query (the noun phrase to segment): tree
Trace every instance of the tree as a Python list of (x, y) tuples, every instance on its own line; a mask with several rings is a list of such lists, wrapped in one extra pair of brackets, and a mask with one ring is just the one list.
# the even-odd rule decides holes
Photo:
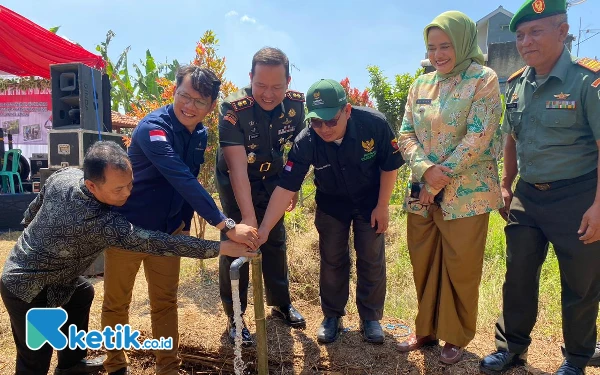
[(366, 69), (369, 71), (371, 87), (368, 91), (376, 101), (377, 105), (377, 109), (385, 115), (388, 121), (396, 133), (399, 131), (404, 113), (407, 98), (409, 89), (416, 78), (424, 72), (423, 68), (418, 69), (413, 76), (407, 73), (396, 75), (394, 85), (392, 85), (384, 75), (382, 70), (377, 66), (370, 66)]
[(369, 91), (366, 89), (361, 92), (359, 89), (350, 87), (350, 81), (348, 77), (339, 82), (344, 89), (346, 93), (349, 103), (353, 105), (358, 106), (374, 107), (373, 103), (369, 96)]

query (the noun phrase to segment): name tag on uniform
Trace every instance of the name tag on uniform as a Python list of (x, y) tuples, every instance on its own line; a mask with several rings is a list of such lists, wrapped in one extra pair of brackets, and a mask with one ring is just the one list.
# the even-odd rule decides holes
[(576, 101), (560, 100), (556, 100), (552, 101), (546, 101), (546, 109), (576, 109)]
[(516, 109), (518, 105), (518, 103), (507, 103), (506, 106), (507, 111), (509, 109)]
[(417, 99), (416, 102), (416, 104), (425, 104), (430, 105), (432, 103), (432, 99)]
[(260, 135), (258, 134), (250, 134), (249, 137), (250, 142), (252, 140), (260, 137)]

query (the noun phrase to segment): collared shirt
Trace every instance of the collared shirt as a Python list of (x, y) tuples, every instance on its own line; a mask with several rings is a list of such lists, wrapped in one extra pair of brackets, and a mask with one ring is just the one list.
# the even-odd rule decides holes
[(191, 134), (176, 118), (172, 105), (167, 105), (147, 115), (134, 130), (128, 152), (132, 165), (134, 176), (134, 186), (130, 197), (124, 206), (116, 209), (134, 224), (149, 230), (159, 230), (170, 234), (179, 227), (182, 221), (188, 222), (190, 209), (184, 210), (184, 201), (211, 225), (217, 225), (226, 218), (217, 207), (212, 197), (197, 180), (200, 167), (204, 161), (204, 154), (207, 143), (207, 129), (200, 122)]
[(288, 91), (282, 102), (271, 111), (265, 111), (256, 103), (252, 95), (251, 85), (232, 94), (223, 101), (220, 108), (219, 135), (220, 146), (217, 156), (218, 182), (223, 185), (229, 184), (228, 177), (228, 169), (221, 148), (240, 145), (245, 147), (248, 166), (248, 176), (251, 183), (266, 185), (267, 191), (271, 191), (275, 188), (278, 176), (283, 167), (283, 156), (286, 143), (292, 142), (295, 137), (304, 127), (304, 95), (295, 91)]
[(394, 171), (404, 164), (395, 136), (383, 114), (371, 108), (353, 106), (344, 136), (340, 146), (334, 142), (324, 142), (311, 127), (303, 129), (295, 140), (282, 174), (279, 186), (287, 190), (298, 191), (311, 165), (314, 165), (315, 183), (317, 188), (316, 201), (320, 209), (334, 216), (341, 210), (356, 208), (361, 209), (363, 215), (370, 218), (371, 212), (376, 205), (379, 193), (381, 171)]
[(597, 168), (598, 152), (596, 141), (600, 139), (600, 74), (578, 65), (565, 47), (545, 82), (538, 86), (535, 79), (535, 69), (527, 66), (520, 76), (510, 80), (506, 95), (506, 109), (502, 130), (516, 139), (518, 170), (521, 178), (530, 183), (543, 183), (574, 178), (585, 174)]
[(116, 247), (159, 255), (173, 255), (200, 258), (208, 258), (217, 256), (219, 252), (219, 242), (203, 240), (188, 236), (173, 236), (157, 231), (150, 231), (134, 226), (122, 215), (116, 212), (109, 206), (98, 201), (85, 186), (81, 169), (65, 168), (56, 172), (49, 177), (41, 191), (25, 212), (23, 223), (26, 227), (11, 251), (5, 263), (1, 282), (14, 294), (28, 303), (47, 286), (48, 307), (61, 306), (69, 300), (75, 289), (77, 279), (95, 260), (105, 248)]
[[(444, 197), (441, 204), (444, 220), (448, 220), (472, 216), (493, 211), (503, 206), (497, 167), (497, 158), (502, 148), (500, 126), (501, 104), (498, 80), (495, 71), (473, 62), (465, 71), (455, 76), (443, 79), (434, 72), (419, 76), (410, 88), (400, 134), (400, 148), (411, 170), (411, 181), (424, 183), (423, 174), (429, 167), (439, 164), (453, 169), (450, 183), (444, 187)], [(404, 207), (409, 212), (419, 214), (426, 217), (428, 212), (427, 208), (417, 203), (415, 198), (410, 198), (410, 185), (407, 190)]]

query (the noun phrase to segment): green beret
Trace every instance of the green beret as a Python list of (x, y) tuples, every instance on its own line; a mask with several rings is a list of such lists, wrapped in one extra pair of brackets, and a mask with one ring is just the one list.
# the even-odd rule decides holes
[(521, 23), (565, 13), (567, 7), (566, 0), (527, 0), (514, 15), (511, 20), (509, 27), (511, 32), (515, 32), (519, 24)]

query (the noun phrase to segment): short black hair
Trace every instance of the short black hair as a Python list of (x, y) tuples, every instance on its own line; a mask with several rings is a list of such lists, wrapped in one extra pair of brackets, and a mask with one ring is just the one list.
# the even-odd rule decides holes
[(108, 166), (124, 171), (130, 171), (132, 167), (128, 156), (124, 149), (116, 143), (112, 141), (98, 141), (91, 146), (86, 153), (83, 164), (84, 179), (89, 180), (97, 184), (101, 184), (105, 182), (105, 170)]
[(219, 94), (221, 82), (217, 76), (212, 70), (194, 65), (186, 65), (179, 68), (176, 74), (176, 86), (179, 87), (186, 76), (190, 76), (192, 88), (205, 97), (210, 97), (211, 101), (215, 101)]
[(254, 75), (256, 65), (259, 64), (272, 66), (283, 65), (285, 69), (286, 79), (290, 77), (289, 60), (285, 53), (278, 48), (270, 47), (264, 47), (256, 52), (252, 60), (251, 74)]

